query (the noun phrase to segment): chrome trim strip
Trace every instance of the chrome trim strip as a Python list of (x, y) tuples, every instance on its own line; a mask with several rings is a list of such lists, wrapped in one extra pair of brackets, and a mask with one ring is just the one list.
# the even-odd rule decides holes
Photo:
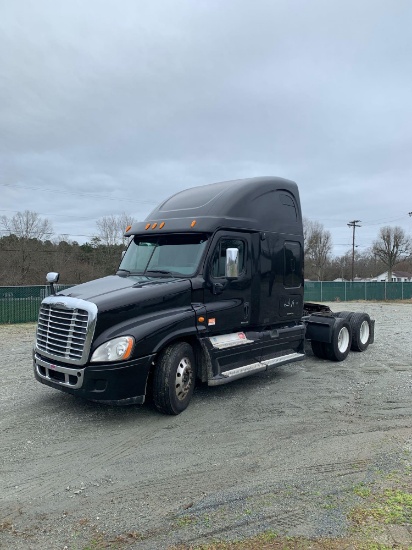
[[(253, 343), (253, 340), (248, 339), (242, 331), (223, 335), (213, 336), (209, 337), (209, 340), (213, 347), (217, 349), (224, 349), (242, 345), (247, 344)], [(242, 335), (241, 337), (238, 335)]]
[[(68, 368), (46, 362), (35, 354), (34, 358), (34, 362), (36, 367), (36, 371), (39, 377), (43, 379), (47, 380), (55, 384), (75, 389), (81, 388), (83, 384), (84, 376), (84, 369)], [(64, 382), (57, 380), (50, 376), (50, 372), (61, 372), (64, 376)], [(77, 381), (75, 384), (70, 382), (69, 376), (76, 377)], [(46, 371), (46, 375), (43, 375), (40, 371), (39, 367), (43, 367)]]
[(286, 355), (277, 357), (261, 362), (257, 362), (230, 370), (223, 372), (219, 375), (208, 380), (208, 386), (215, 386), (224, 384), (236, 379), (244, 377), (250, 374), (265, 371), (268, 367), (277, 366), (291, 362), (305, 359), (305, 354), (299, 353), (292, 353)]

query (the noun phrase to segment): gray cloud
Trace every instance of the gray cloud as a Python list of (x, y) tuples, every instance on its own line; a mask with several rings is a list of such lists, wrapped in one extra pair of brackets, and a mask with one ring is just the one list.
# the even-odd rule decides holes
[(305, 215), (324, 224), (332, 232), (336, 253), (346, 252), (351, 242), (347, 221), (360, 218), (364, 225), (357, 233), (360, 245), (366, 247), (378, 233), (379, 224), (393, 220), (411, 233), (412, 128), (412, 70), (412, 5), (408, 0), (320, 1), (179, 1), (98, 1), (78, 2), (18, 0), (12, 3), (1, 1), (0, 36), (0, 215), (29, 208), (50, 218), (57, 233), (68, 233), (81, 242), (96, 231), (96, 218), (125, 211), (142, 219), (161, 198), (186, 187), (226, 179), (259, 175), (277, 175), (298, 181)]

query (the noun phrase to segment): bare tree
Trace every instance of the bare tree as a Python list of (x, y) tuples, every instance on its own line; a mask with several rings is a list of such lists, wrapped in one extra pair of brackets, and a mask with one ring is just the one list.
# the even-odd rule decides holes
[(112, 246), (117, 244), (118, 236), (118, 226), (117, 217), (113, 215), (100, 218), (96, 223), (98, 230), (98, 237), (100, 242), (108, 246)]
[(12, 249), (8, 255), (9, 276), (13, 278), (13, 284), (23, 284), (32, 277), (38, 263), (44, 266), (44, 258), (42, 248), (46, 240), (52, 235), (53, 231), (51, 223), (46, 219), (42, 219), (37, 213), (28, 210), (16, 213), (13, 217), (1, 216), (0, 223), (9, 235), (7, 239), (14, 238)]
[(324, 272), (329, 260), (332, 249), (332, 240), (330, 231), (325, 230), (322, 224), (316, 221), (311, 221), (306, 218), (303, 221), (304, 227), (305, 264), (306, 262), (307, 267), (311, 268), (318, 280), (323, 280)]
[(308, 243), (308, 241), (309, 233), (313, 223), (309, 218), (305, 217), (304, 216), (302, 220), (303, 224), (303, 230), (304, 246), (305, 251)]
[(118, 228), (121, 235), (121, 244), (125, 246), (128, 240), (124, 235), (126, 228), (133, 225), (134, 221), (135, 221), (133, 217), (123, 212), (122, 214), (118, 216), (118, 220), (119, 224)]
[(380, 229), (379, 236), (377, 240), (373, 242), (372, 251), (385, 265), (388, 269), (388, 281), (392, 281), (392, 274), (393, 268), (398, 261), (410, 255), (412, 251), (412, 242), (410, 237), (406, 236), (402, 228), (398, 226), (393, 227), (389, 226), (385, 226)]
[(120, 244), (125, 244), (126, 240), (124, 236), (125, 230), (127, 226), (132, 225), (133, 221), (133, 217), (124, 213), (117, 216), (112, 215), (101, 218), (96, 223), (98, 230), (98, 237), (101, 243), (105, 245), (112, 246)]
[(36, 238), (34, 239), (43, 240), (49, 238), (53, 233), (52, 223), (47, 219), (42, 219), (37, 213), (27, 210), (23, 212), (17, 212), (13, 217), (9, 218), (3, 215), (0, 219), (1, 224), (9, 234), (13, 234), (20, 238), (29, 239)]

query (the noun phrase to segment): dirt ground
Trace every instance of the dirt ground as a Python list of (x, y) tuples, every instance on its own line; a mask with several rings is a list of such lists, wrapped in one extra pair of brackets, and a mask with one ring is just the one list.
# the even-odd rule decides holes
[[(331, 304), (331, 308), (368, 312), (376, 321), (375, 343), (364, 353), (352, 352), (342, 364), (316, 359), (309, 350), (306, 360), (218, 387), (199, 386), (188, 409), (176, 418), (159, 414), (150, 406), (119, 408), (90, 403), (39, 384), (33, 377), (31, 353), (36, 325), (0, 325), (1, 378), (0, 399), (0, 547), (18, 549), (57, 549), (116, 548), (162, 549), (179, 544), (197, 544), (218, 540), (233, 540), (269, 531), (289, 536), (336, 537), (348, 535), (348, 513), (359, 504), (359, 489), (400, 469), (412, 452), (412, 304), (400, 303)], [(406, 526), (401, 535), (412, 547), (412, 529)]]

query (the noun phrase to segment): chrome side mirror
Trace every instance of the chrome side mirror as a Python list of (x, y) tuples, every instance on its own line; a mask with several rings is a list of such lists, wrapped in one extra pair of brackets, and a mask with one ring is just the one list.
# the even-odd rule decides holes
[(46, 281), (49, 283), (57, 283), (59, 279), (59, 273), (55, 272), (48, 272), (46, 276)]
[(239, 249), (235, 248), (228, 248), (226, 251), (226, 266), (225, 275), (227, 279), (235, 279), (239, 277)]
[(54, 295), (55, 295), (55, 293), (54, 284), (58, 282), (59, 278), (59, 273), (55, 272), (48, 272), (46, 276), (46, 281), (50, 284), (51, 294)]

